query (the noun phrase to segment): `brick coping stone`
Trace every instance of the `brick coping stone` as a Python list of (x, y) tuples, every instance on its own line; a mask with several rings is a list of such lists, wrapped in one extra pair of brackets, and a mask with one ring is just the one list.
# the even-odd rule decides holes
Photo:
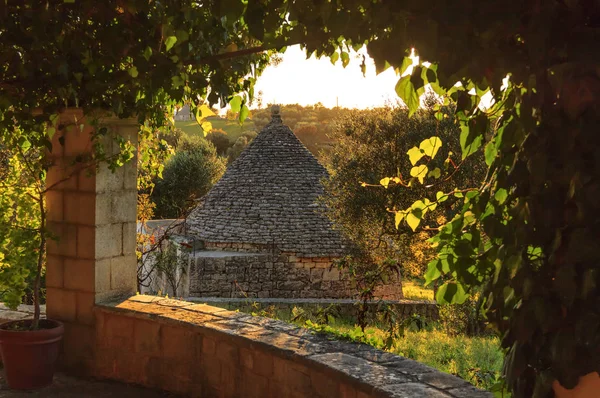
[(127, 299), (100, 304), (95, 307), (95, 311), (124, 314), (128, 316), (169, 324), (182, 325), (213, 333), (224, 334), (229, 338), (244, 340), (248, 343), (258, 346), (276, 356), (300, 362), (306, 366), (321, 370), (334, 377), (352, 384), (363, 390), (372, 391), (374, 397), (444, 397), (467, 398), (492, 397), (491, 393), (476, 388), (461, 378), (442, 372), (413, 360), (376, 349), (368, 345), (329, 339), (328, 337), (281, 321), (245, 314), (207, 305), (152, 296), (137, 295)]

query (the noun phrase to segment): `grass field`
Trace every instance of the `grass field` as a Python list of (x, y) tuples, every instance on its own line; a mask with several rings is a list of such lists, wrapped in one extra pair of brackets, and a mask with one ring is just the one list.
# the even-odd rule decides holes
[[(479, 388), (489, 390), (498, 388), (503, 362), (503, 354), (500, 348), (500, 341), (498, 337), (487, 335), (474, 337), (447, 333), (441, 323), (429, 321), (420, 331), (413, 325), (407, 326), (402, 337), (395, 338), (391, 344), (386, 347), (387, 333), (384, 326), (374, 323), (363, 332), (353, 319), (339, 318), (329, 318), (328, 324), (319, 324), (318, 317), (309, 310), (295, 308), (292, 312), (272, 307), (261, 309), (260, 305), (254, 304), (254, 309), (240, 307), (240, 309), (258, 315), (267, 316), (289, 322), (316, 332), (334, 336), (339, 339), (362, 342), (426, 364), (439, 370), (459, 376)], [(433, 288), (423, 287), (423, 280), (416, 279), (402, 281), (405, 299), (424, 300), (433, 300)]]
[[(213, 129), (220, 129), (226, 132), (231, 142), (235, 142), (240, 135), (247, 131), (251, 131), (255, 129), (254, 123), (251, 121), (245, 121), (243, 125), (241, 125), (236, 121), (229, 120), (216, 116), (207, 117), (207, 121), (211, 122), (213, 126)], [(194, 119), (189, 121), (175, 121), (175, 127), (181, 130), (189, 136), (203, 136), (203, 132), (201, 128)]]
[[(433, 326), (425, 330), (406, 330), (403, 337), (396, 338), (388, 351), (413, 359), (447, 373), (456, 375), (466, 380), (477, 387), (489, 390), (496, 384), (503, 365), (503, 356), (498, 338), (490, 336), (481, 337), (451, 336)], [(328, 325), (317, 325), (309, 321), (299, 325), (323, 333), (335, 335), (339, 338), (360, 341), (384, 350), (384, 343), (387, 337), (386, 332), (377, 326), (367, 327), (364, 334), (358, 326), (354, 325), (343, 319), (336, 320)]]
[(423, 287), (423, 281), (419, 280), (412, 280), (406, 279), (402, 281), (402, 286), (404, 297), (405, 299), (418, 300), (434, 300), (433, 288), (429, 287)]

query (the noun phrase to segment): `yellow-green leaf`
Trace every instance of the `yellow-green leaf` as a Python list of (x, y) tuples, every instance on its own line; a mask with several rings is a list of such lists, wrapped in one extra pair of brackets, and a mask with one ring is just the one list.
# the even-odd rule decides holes
[(389, 185), (390, 181), (390, 179), (389, 177), (385, 177), (380, 180), (380, 184), (383, 186), (387, 189)]
[(233, 97), (229, 104), (231, 108), (232, 112), (236, 113), (240, 112), (242, 102), (242, 98), (240, 96), (237, 96)]
[(396, 85), (395, 90), (398, 95), (403, 101), (409, 109), (409, 118), (418, 109), (420, 104), (418, 95), (413, 84), (410, 79), (411, 75), (406, 75), (408, 76), (401, 77)]
[(443, 192), (442, 191), (438, 191), (436, 194), (436, 200), (440, 203), (445, 201), (448, 199), (448, 195), (447, 195)]
[(137, 68), (134, 66), (132, 66), (128, 71), (131, 77), (136, 78), (138, 75), (139, 74)]
[(437, 168), (436, 166), (436, 168), (430, 171), (427, 176), (430, 177), (436, 178), (436, 179), (440, 177), (441, 176), (441, 172), (440, 168)]
[(414, 202), (411, 206), (411, 210), (412, 209), (424, 210), (429, 202), (429, 200), (425, 198), (425, 200), (418, 200)]
[(199, 107), (199, 111), (201, 118), (205, 118), (210, 116), (214, 116), (215, 114), (210, 108), (210, 107), (206, 105), (202, 105)]
[(342, 50), (341, 55), (342, 64), (344, 68), (349, 64), (350, 58), (348, 53), (343, 51)]
[(508, 193), (506, 189), (502, 188), (501, 188), (495, 193), (494, 197), (498, 202), (499, 204), (503, 204), (506, 200), (508, 196)]
[(333, 65), (335, 65), (335, 64), (339, 58), (339, 53), (337, 52), (335, 52), (330, 56), (330, 60)]
[(249, 108), (245, 104), (241, 107), (239, 115), (239, 121), (240, 125), (242, 125), (244, 121), (248, 116), (249, 114)]
[(415, 166), (411, 169), (410, 174), (413, 177), (417, 177), (421, 184), (423, 184), (425, 176), (426, 176), (428, 171), (428, 167), (425, 165), (418, 165), (420, 166)]
[(399, 226), (399, 225), (404, 218), (405, 217), (405, 213), (401, 211), (395, 213), (395, 226), (397, 230)]
[(413, 166), (423, 157), (424, 153), (420, 149), (415, 146), (416, 147), (411, 148), (407, 153), (410, 161)]
[(422, 141), (419, 148), (424, 152), (424, 154), (432, 158), (433, 159), (442, 145), (442, 143), (441, 139), (435, 136), (429, 138)]
[(148, 61), (150, 58), (153, 52), (151, 47), (147, 46), (143, 53), (144, 58)]
[(409, 212), (406, 216), (406, 221), (409, 226), (413, 231), (417, 231), (416, 230), (420, 223), (421, 219), (414, 214), (414, 212)]
[(174, 45), (177, 41), (177, 37), (175, 36), (169, 36), (165, 41), (166, 51), (169, 51)]
[(213, 127), (211, 122), (204, 122), (200, 124), (206, 137), (207, 133), (211, 131)]

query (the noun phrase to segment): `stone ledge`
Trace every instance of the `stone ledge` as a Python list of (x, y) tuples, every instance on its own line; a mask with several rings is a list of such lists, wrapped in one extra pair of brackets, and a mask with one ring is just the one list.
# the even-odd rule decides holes
[[(0, 303), (0, 323), (8, 321), (28, 319), (32, 318), (34, 314), (34, 305), (19, 305), (16, 310), (12, 310), (5, 305), (4, 303)], [(41, 305), (40, 308), (42, 318), (45, 318), (45, 305)]]
[[(369, 397), (492, 397), (489, 393), (479, 390), (460, 378), (444, 373), (412, 360), (379, 350), (367, 345), (331, 340), (326, 337), (284, 322), (245, 314), (207, 305), (149, 296), (139, 295), (122, 301), (98, 305), (94, 311), (103, 314), (111, 314), (148, 320), (183, 327), (191, 337), (199, 333), (208, 341), (227, 342), (237, 350), (249, 350), (273, 357), (275, 361), (285, 361), (287, 371), (293, 373), (296, 366), (300, 369), (289, 383), (308, 384), (315, 392), (324, 382), (333, 383), (336, 393), (330, 396), (344, 396), (336, 388), (351, 388), (356, 393), (352, 396)], [(240, 366), (238, 356), (231, 356), (230, 363), (223, 365)], [(217, 354), (222, 358), (229, 358), (228, 353), (217, 348)], [(300, 396), (310, 396), (309, 389)], [(286, 375), (285, 380), (292, 376)]]
[[(188, 297), (184, 300), (201, 303), (254, 303), (254, 302), (262, 304), (300, 304), (326, 305), (335, 304), (349, 304), (353, 305), (357, 303), (357, 300), (353, 299), (315, 298), (237, 298), (215, 297)], [(430, 305), (438, 305), (434, 300), (419, 300), (399, 299), (397, 300), (389, 300), (373, 301), (373, 304), (380, 304), (392, 305), (397, 304)]]

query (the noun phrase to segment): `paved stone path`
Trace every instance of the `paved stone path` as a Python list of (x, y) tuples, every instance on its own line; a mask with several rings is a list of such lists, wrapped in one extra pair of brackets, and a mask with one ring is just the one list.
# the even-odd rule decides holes
[(36, 391), (13, 391), (9, 390), (4, 379), (4, 375), (0, 375), (0, 398), (40, 398), (44, 397), (57, 398), (79, 398), (83, 397), (88, 398), (104, 397), (125, 398), (163, 398), (167, 397), (174, 398), (179, 396), (173, 394), (110, 381), (103, 381), (80, 379), (71, 377), (61, 374), (55, 375), (53, 385)]

